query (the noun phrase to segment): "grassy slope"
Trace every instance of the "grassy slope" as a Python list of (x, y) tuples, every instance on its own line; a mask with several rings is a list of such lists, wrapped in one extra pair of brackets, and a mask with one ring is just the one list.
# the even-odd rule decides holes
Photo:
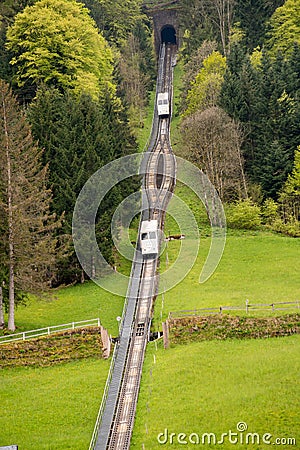
[[(300, 335), (286, 338), (248, 341), (205, 342), (179, 346), (166, 351), (159, 347), (157, 352), (153, 343), (148, 348), (143, 374), (143, 379), (138, 406), (136, 424), (132, 441), (131, 450), (139, 450), (145, 443), (145, 450), (157, 450), (163, 447), (157, 443), (157, 435), (166, 428), (175, 433), (197, 433), (212, 432), (220, 435), (231, 430), (235, 432), (237, 423), (243, 421), (247, 423), (249, 432), (270, 433), (275, 437), (295, 437), (300, 444), (299, 430), (296, 426), (300, 419), (299, 403), (296, 401), (299, 394), (299, 372), (300, 368), (299, 355)], [(238, 449), (264, 449), (271, 446), (238, 445)], [(231, 449), (233, 444), (227, 444), (212, 446), (216, 449)], [(163, 448), (178, 449), (183, 446), (170, 443)], [(154, 354), (157, 361), (154, 365)], [(195, 448), (190, 445), (185, 448)], [(278, 448), (288, 448), (283, 445)]]
[[(228, 236), (223, 257), (217, 269), (210, 279), (205, 284), (199, 284), (199, 276), (210, 245), (210, 240), (206, 238), (201, 241), (199, 254), (196, 263), (186, 278), (179, 284), (164, 295), (163, 312), (162, 308), (162, 296), (159, 296), (156, 302), (155, 317), (155, 323), (158, 327), (162, 312), (162, 319), (166, 318), (169, 311), (188, 310), (197, 308), (214, 307), (229, 305), (245, 305), (246, 298), (252, 303), (267, 303), (299, 300), (299, 264), (300, 240), (280, 236), (261, 232), (236, 236)], [(172, 255), (181, 244), (177, 241), (171, 241), (168, 246), (169, 260), (172, 260)]]
[(10, 369), (2, 370), (0, 374), (1, 422), (0, 445), (19, 444), (19, 450), (41, 450), (45, 449), (60, 450), (64, 449), (81, 450), (88, 448), (99, 407), (110, 361), (88, 359), (90, 360), (81, 361), (45, 368), (34, 368)]
[(103, 326), (107, 328), (111, 334), (116, 335), (118, 332), (118, 325), (116, 319), (122, 312), (123, 304), (123, 298), (111, 294), (103, 290), (92, 282), (89, 282), (84, 284), (57, 290), (54, 292), (52, 300), (37, 300), (33, 299), (25, 306), (19, 306), (16, 311), (16, 323), (19, 330), (26, 330), (72, 322), (91, 319), (99, 317)]

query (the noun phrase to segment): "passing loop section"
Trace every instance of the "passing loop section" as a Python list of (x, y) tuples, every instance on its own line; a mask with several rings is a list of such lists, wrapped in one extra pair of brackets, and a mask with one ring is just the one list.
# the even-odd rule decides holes
[[(117, 159), (101, 168), (90, 177), (79, 194), (74, 208), (72, 229), (74, 246), (80, 264), (89, 277), (101, 287), (116, 295), (125, 296), (130, 278), (118, 272), (107, 263), (99, 248), (96, 237), (95, 228), (96, 219), (101, 203), (105, 197), (115, 185), (128, 178), (145, 173), (144, 155), (134, 154)], [(199, 282), (203, 283), (213, 274), (222, 256), (226, 239), (226, 219), (221, 201), (215, 189), (205, 174), (194, 165), (184, 159), (177, 157), (177, 180), (189, 187), (198, 197), (205, 207), (210, 220), (211, 228), (211, 244), (209, 253), (199, 277)], [(175, 262), (160, 277), (162, 287), (159, 291), (170, 289), (183, 280), (193, 266), (198, 254), (200, 239), (198, 227), (194, 216), (190, 208), (178, 197), (174, 195), (172, 201), (168, 207), (168, 212), (176, 221), (182, 234), (186, 237), (181, 243), (179, 254)], [(127, 259), (134, 260), (137, 253), (140, 253), (138, 243), (130, 241), (128, 229), (133, 218), (142, 212), (141, 192), (136, 192), (122, 201), (116, 210), (111, 223), (111, 232), (116, 248)]]

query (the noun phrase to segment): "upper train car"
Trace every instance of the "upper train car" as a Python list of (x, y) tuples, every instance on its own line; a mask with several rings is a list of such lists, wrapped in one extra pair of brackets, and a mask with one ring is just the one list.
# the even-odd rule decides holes
[(162, 93), (158, 93), (157, 100), (157, 104), (158, 116), (161, 117), (167, 117), (170, 115), (170, 111), (169, 96), (168, 92), (164, 92)]

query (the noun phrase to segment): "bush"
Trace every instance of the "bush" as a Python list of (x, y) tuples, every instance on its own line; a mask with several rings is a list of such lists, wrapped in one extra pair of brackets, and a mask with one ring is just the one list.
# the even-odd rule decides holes
[(278, 212), (279, 206), (273, 199), (269, 198), (267, 199), (266, 199), (262, 207), (262, 212), (261, 210), (262, 215), (262, 219), (263, 223), (267, 225), (271, 225), (274, 224), (278, 217)]
[(292, 217), (289, 220), (285, 222), (281, 219), (280, 218), (276, 219), (272, 225), (272, 229), (277, 232), (280, 233), (293, 237), (300, 237), (300, 222)]
[(299, 313), (275, 317), (268, 317), (264, 318), (260, 317), (241, 317), (235, 316), (215, 314), (208, 316), (189, 317), (169, 320), (170, 337), (172, 344), (182, 344), (190, 342), (198, 341), (236, 339), (254, 339), (287, 336), (300, 333), (300, 315)]
[(252, 229), (257, 229), (261, 224), (261, 211), (260, 207), (256, 205), (249, 199), (244, 199), (246, 200), (241, 200), (230, 206), (227, 211), (227, 223), (229, 227), (234, 228), (251, 230)]

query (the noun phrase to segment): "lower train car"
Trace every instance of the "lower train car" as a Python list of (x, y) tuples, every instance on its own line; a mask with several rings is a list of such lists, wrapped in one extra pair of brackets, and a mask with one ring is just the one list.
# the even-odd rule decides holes
[(158, 253), (158, 220), (148, 220), (146, 221), (142, 221), (141, 225), (140, 238), (140, 242), (141, 250), (143, 255), (150, 255), (150, 254), (154, 255)]
[(157, 97), (157, 106), (158, 116), (161, 117), (167, 117), (170, 115), (170, 111), (169, 96), (168, 92), (162, 92), (164, 93), (159, 93)]

